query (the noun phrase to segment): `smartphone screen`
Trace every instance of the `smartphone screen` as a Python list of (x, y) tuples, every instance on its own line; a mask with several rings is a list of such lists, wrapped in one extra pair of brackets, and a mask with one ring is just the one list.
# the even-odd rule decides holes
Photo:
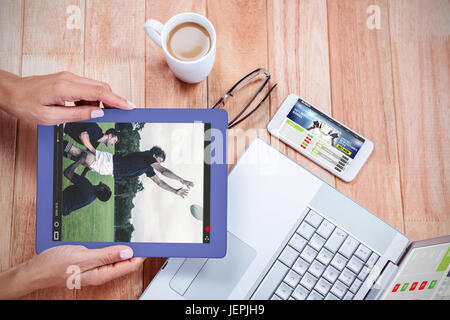
[(278, 131), (278, 135), (296, 146), (323, 165), (339, 175), (343, 175), (361, 148), (365, 141), (364, 139), (335, 121), (303, 100), (299, 98), (284, 120)]

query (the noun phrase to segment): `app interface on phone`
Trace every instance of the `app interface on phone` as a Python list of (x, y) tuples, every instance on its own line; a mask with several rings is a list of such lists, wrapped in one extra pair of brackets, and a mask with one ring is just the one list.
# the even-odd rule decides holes
[(125, 123), (79, 122), (55, 126), (54, 147), (53, 235), (52, 241), (95, 242), (138, 242), (161, 243), (210, 243), (210, 157), (209, 150), (211, 125), (207, 123)]
[(322, 164), (340, 174), (344, 173), (364, 143), (364, 139), (344, 127), (303, 100), (299, 99), (287, 116), (278, 131), (279, 136), (289, 141), (295, 146), (301, 149)]

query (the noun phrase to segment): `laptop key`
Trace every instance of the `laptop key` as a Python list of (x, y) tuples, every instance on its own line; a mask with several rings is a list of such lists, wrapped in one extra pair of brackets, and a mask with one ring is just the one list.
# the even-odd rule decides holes
[(316, 259), (315, 262), (314, 260), (308, 270), (311, 274), (318, 278), (321, 276), (325, 269), (325, 266), (318, 261)]
[(297, 228), (297, 233), (304, 237), (305, 239), (309, 240), (313, 234), (314, 234), (315, 230), (312, 226), (305, 222), (302, 222), (298, 229)]
[(290, 270), (286, 276), (284, 280), (287, 284), (293, 288), (295, 288), (298, 284), (300, 280), (301, 276), (294, 271), (292, 270)]
[(283, 300), (275, 294), (271, 297), (270, 301), (271, 300)]
[(315, 249), (315, 250), (319, 251), (323, 246), (325, 242), (325, 239), (319, 235), (318, 234), (314, 234), (310, 241), (309, 240), (309, 245)]
[(344, 297), (343, 300), (352, 300), (354, 296), (351, 292), (347, 292)]
[(327, 239), (332, 233), (335, 227), (332, 223), (326, 220), (323, 220), (323, 221), (317, 230), (317, 233), (323, 237)]
[(338, 252), (344, 256), (349, 259), (357, 248), (359, 244), (359, 242), (350, 236), (348, 236), (341, 247), (340, 248)]
[(371, 254), (373, 252), (362, 244), (360, 244), (357, 250), (356, 249), (355, 255), (363, 261), (366, 262), (369, 257)]
[(358, 278), (362, 280), (363, 281), (365, 280), (367, 276), (370, 272), (371, 270), (366, 266), (364, 266), (358, 276)]
[(289, 246), (286, 246), (282, 253), (280, 255), (278, 259), (279, 260), (288, 266), (291, 267), (296, 260), (298, 256), (298, 252)]
[(283, 282), (282, 282), (278, 288), (275, 293), (282, 299), (285, 300), (287, 300), (291, 294), (293, 290), (293, 289)]
[(376, 263), (379, 257), (376, 253), (373, 252), (366, 263), (366, 265), (370, 268), (372, 268)]
[(333, 259), (332, 258), (331, 265), (332, 265), (337, 268), (337, 269), (341, 271), (345, 266), (346, 265), (348, 260), (346, 258), (339, 254), (336, 254)]
[(289, 269), (288, 267), (279, 261), (275, 261), (274, 265), (271, 268), (257, 289), (251, 299), (258, 300), (266, 300), (270, 298), (273, 293), (275, 289), (284, 278), (287, 273)]
[(317, 281), (317, 279), (309, 273), (307, 272), (303, 277), (300, 282), (300, 284), (306, 288), (306, 289), (310, 290), (313, 288)]
[(338, 298), (334, 295), (332, 293), (328, 293), (326, 297), (325, 296), (325, 300), (339, 300), (339, 298)]
[(332, 234), (325, 244), (325, 247), (329, 250), (334, 253), (337, 252), (337, 251), (343, 242), (347, 235), (346, 233), (338, 228), (336, 228), (333, 232)]
[(323, 272), (323, 277), (332, 283), (334, 283), (338, 277), (339, 275), (339, 271), (335, 268), (332, 266), (328, 266), (324, 273)]
[(314, 260), (317, 255), (318, 252), (308, 245), (307, 245), (300, 255), (300, 257), (301, 257), (309, 263), (310, 263)]
[(347, 287), (341, 282), (338, 280), (337, 280), (332, 287), (330, 292), (340, 299), (342, 299), (347, 291)]
[(325, 278), (320, 278), (316, 285), (314, 289), (322, 295), (325, 296), (331, 288), (331, 283), (324, 279)]
[(299, 252), (300, 252), (303, 250), (307, 243), (307, 240), (306, 240), (298, 234), (296, 233), (294, 233), (294, 234), (289, 242), (290, 247), (291, 246)]
[(323, 264), (328, 265), (333, 257), (333, 255), (331, 252), (324, 248), (322, 248), (320, 252), (318, 254), (316, 258), (318, 260), (323, 263)]
[(319, 227), (319, 226), (323, 219), (320, 215), (312, 210), (311, 209), (305, 219), (305, 221), (306, 221), (314, 227), (316, 228)]
[(306, 261), (299, 257), (294, 264), (292, 268), (294, 271), (301, 275), (302, 275), (305, 273), (309, 266), (309, 262), (308, 264)]
[(356, 276), (353, 272), (346, 268), (345, 268), (340, 275), (338, 279), (347, 286), (349, 287), (352, 283)]
[(357, 274), (359, 273), (359, 272), (362, 268), (364, 264), (364, 262), (355, 256), (353, 256), (350, 260), (347, 265), (348, 268)]
[(359, 289), (362, 283), (362, 281), (357, 278), (353, 283), (350, 288), (350, 291), (355, 294)]
[(307, 297), (309, 293), (309, 291), (300, 285), (298, 285), (295, 289), (292, 294), (293, 295), (291, 296), (297, 300), (305, 300)]
[(307, 300), (323, 300), (324, 298), (324, 297), (315, 291), (312, 291), (308, 297)]

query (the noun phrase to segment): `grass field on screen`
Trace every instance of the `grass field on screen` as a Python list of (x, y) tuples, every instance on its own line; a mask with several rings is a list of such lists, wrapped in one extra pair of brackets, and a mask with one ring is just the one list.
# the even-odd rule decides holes
[[(102, 182), (109, 186), (112, 192), (112, 196), (107, 202), (103, 202), (97, 199), (89, 205), (71, 213), (70, 215), (62, 217), (62, 241), (79, 241), (102, 242), (114, 242), (114, 177), (101, 175), (90, 171), (86, 174), (86, 178), (94, 185)], [(103, 143), (98, 146), (98, 150), (102, 151), (106, 151), (114, 154), (114, 146), (108, 147)], [(114, 128), (114, 123), (98, 123), (104, 132), (110, 128)], [(74, 162), (63, 156), (63, 171)], [(68, 135), (64, 135), (64, 139), (83, 149), (87, 149), (79, 144), (72, 139)], [(63, 190), (72, 184), (67, 178), (63, 176)], [(76, 169), (76, 173), (81, 175), (85, 166), (80, 166)]]

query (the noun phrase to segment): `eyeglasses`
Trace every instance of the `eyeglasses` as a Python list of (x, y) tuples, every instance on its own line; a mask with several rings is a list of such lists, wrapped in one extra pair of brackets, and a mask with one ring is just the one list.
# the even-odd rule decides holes
[(245, 76), (227, 91), (225, 95), (218, 100), (211, 109), (221, 108), (225, 108), (225, 101), (230, 97), (235, 97), (238, 91), (250, 84), (260, 80), (264, 78), (264, 81), (250, 100), (245, 106), (229, 123), (228, 128), (230, 129), (243, 121), (253, 114), (264, 102), (270, 94), (277, 84), (273, 85), (258, 104), (250, 111), (246, 113), (249, 108), (268, 83), (271, 77), (269, 71), (263, 68), (257, 68)]

